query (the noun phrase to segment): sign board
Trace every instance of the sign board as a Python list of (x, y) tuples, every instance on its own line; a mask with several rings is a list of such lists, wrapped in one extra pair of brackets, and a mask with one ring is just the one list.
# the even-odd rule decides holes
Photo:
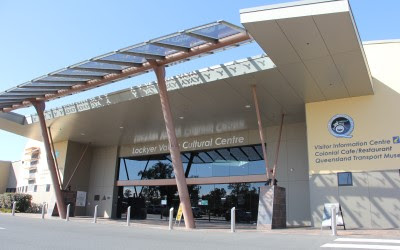
[(175, 225), (178, 221), (180, 225), (180, 223), (182, 218), (183, 213), (182, 204), (180, 204), (178, 210), (176, 217), (175, 223)]
[(167, 200), (161, 200), (161, 205), (167, 205)]
[(77, 191), (76, 200), (76, 207), (85, 207), (86, 205), (86, 196), (88, 194), (84, 191)]
[(331, 219), (332, 215), (331, 212), (332, 207), (336, 207), (336, 220), (337, 226), (345, 226), (341, 209), (341, 206), (338, 204), (340, 203), (325, 203), (324, 206), (323, 216), (322, 220), (321, 227), (330, 227), (331, 225)]
[(201, 200), (201, 205), (207, 206), (208, 204), (208, 200)]

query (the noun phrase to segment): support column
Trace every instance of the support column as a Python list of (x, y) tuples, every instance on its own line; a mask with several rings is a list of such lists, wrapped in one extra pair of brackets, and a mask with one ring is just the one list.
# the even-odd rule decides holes
[(281, 121), (279, 133), (278, 142), (276, 150), (275, 159), (273, 168), (272, 173), (272, 183), (275, 184), (276, 171), (279, 155), (280, 146), (282, 133), (283, 127), (284, 118), (284, 114), (282, 114), (281, 119)]
[(175, 127), (173, 122), (165, 80), (165, 65), (158, 65), (156, 61), (150, 59), (149, 62), (152, 65), (157, 78), (157, 80), (162, 109), (163, 114), (166, 127), (167, 134), (170, 146), (169, 148), (170, 152), (177, 185), (178, 193), (179, 195), (185, 222), (185, 226), (187, 229), (191, 229), (195, 228), (195, 224), (191, 207), (190, 199), (189, 194), (182, 162), (180, 150), (175, 131)]
[(270, 179), (268, 164), (266, 147), (265, 142), (263, 129), (261, 119), (259, 108), (257, 95), (256, 92), (256, 85), (252, 85), (252, 91), (255, 107), (258, 123), (258, 127), (260, 139), (262, 146), (263, 156), (265, 163), (266, 173), (267, 181), (271, 180)]
[(61, 177), (61, 173), (60, 173), (56, 156), (56, 152), (54, 146), (53, 140), (52, 137), (51, 128), (49, 125), (48, 130), (49, 138), (51, 146), (52, 153), (55, 164), (56, 170), (58, 171), (56, 171), (59, 183), (61, 188), (62, 188), (63, 184), (62, 183)]
[(66, 209), (64, 201), (58, 180), (54, 159), (52, 153), (47, 129), (43, 112), (44, 112), (45, 108), (45, 103), (42, 101), (30, 101), (35, 108), (37, 112), (39, 118), (39, 122), (40, 126), (46, 153), (49, 170), (51, 178), (55, 193), (58, 212), (59, 212), (59, 216), (63, 219), (65, 219), (66, 213)]

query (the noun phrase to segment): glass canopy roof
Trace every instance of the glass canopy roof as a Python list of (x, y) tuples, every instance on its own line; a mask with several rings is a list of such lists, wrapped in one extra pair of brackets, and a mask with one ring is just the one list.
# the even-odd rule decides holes
[[(114, 79), (120, 80), (152, 70), (148, 68), (144, 69), (144, 65), (149, 59), (161, 61), (178, 54), (187, 53), (187, 57), (183, 56), (185, 60), (192, 58), (199, 57), (199, 54), (189, 54), (195, 49), (207, 44), (216, 44), (220, 43), (225, 39), (237, 35), (242, 34), (246, 35), (245, 39), (235, 43), (222, 46), (216, 46), (212, 51), (222, 50), (228, 46), (236, 46), (252, 41), (243, 28), (234, 25), (224, 21), (218, 21), (151, 40), (96, 57), (48, 74), (37, 78), (0, 93), (0, 111), (7, 111), (26, 106), (30, 106), (30, 100), (48, 100), (63, 96), (62, 93), (73, 90), (77, 87), (84, 87), (81, 89), (86, 89), (91, 88), (89, 83), (95, 80), (101, 80), (103, 85), (114, 80), (107, 81), (108, 75), (122, 75)], [(171, 60), (163, 65), (172, 65), (183, 61), (181, 56), (176, 60)], [(131, 74), (123, 74), (126, 70), (131, 68), (138, 69)], [(78, 93), (81, 88), (77, 88)]]

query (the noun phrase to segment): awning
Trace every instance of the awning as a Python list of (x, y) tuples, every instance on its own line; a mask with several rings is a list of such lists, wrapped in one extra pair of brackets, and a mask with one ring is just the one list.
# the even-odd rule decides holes
[(0, 93), (0, 111), (6, 112), (23, 107), (31, 106), (30, 100), (46, 101), (68, 95), (102, 85), (132, 77), (153, 70), (148, 61), (149, 59), (156, 60), (159, 64), (168, 66), (226, 49), (230, 47), (235, 47), (251, 41), (251, 39), (243, 28), (234, 25), (224, 21), (218, 21), (165, 36), (154, 39), (99, 56), (90, 59), (70, 66), (37, 78)]

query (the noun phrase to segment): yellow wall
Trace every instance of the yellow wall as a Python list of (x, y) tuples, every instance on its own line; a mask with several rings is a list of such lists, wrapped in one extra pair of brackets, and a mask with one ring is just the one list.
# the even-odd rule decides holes
[[(400, 76), (398, 60), (400, 56), (400, 42), (391, 43), (378, 43), (364, 45), (373, 80), (374, 95), (342, 99), (306, 104), (306, 116), (308, 140), (309, 168), (311, 174), (344, 171), (363, 171), (400, 169), (400, 143), (395, 143), (393, 137), (400, 136)], [(354, 130), (351, 138), (335, 138), (328, 130), (328, 122), (336, 114), (346, 114), (354, 119)], [(339, 143), (360, 143), (367, 144), (342, 147), (333, 147)], [(328, 149), (316, 149), (317, 145), (331, 147)], [(335, 159), (330, 162), (318, 162), (319, 160)], [(317, 156), (329, 152), (333, 152), (332, 155)], [(336, 161), (340, 157), (343, 161)]]

